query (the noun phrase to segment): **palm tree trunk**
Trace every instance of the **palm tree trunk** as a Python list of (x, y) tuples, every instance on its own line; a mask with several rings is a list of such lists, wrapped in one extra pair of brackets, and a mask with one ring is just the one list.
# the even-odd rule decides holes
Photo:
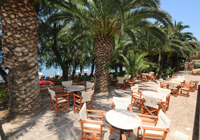
[(94, 68), (95, 64), (94, 66), (95, 60), (94, 58), (92, 61), (92, 64), (90, 77), (93, 77)]
[(1, 66), (5, 69), (9, 69), (9, 72), (7, 76), (9, 97), (10, 101), (10, 111), (17, 113), (28, 113), (32, 112), (41, 108), (41, 101), (39, 81), (38, 71), (37, 48), (37, 39), (38, 35), (37, 26), (37, 16), (32, 6), (29, 2), (29, 0), (19, 0), (21, 1), (13, 0), (5, 0), (1, 9), (2, 34), (2, 49), (4, 53), (4, 64)]
[(107, 37), (101, 36), (103, 37), (97, 37), (95, 43), (95, 52), (96, 60), (95, 77), (96, 80), (95, 85), (95, 93), (108, 92), (109, 92), (109, 67), (104, 67), (105, 62), (106, 63), (110, 63), (111, 58), (111, 54), (113, 46), (112, 39), (111, 37)]

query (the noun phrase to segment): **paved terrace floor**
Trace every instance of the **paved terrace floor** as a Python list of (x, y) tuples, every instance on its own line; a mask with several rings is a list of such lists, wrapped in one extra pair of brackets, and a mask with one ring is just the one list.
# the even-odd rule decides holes
[[(19, 123), (14, 123), (20, 120), (15, 120), (8, 122), (2, 120), (3, 124), (3, 128), (6, 134), (10, 140), (14, 139), (23, 140), (80, 140), (80, 125), (78, 121), (79, 117), (78, 113), (73, 113), (73, 106), (70, 106), (69, 112), (61, 112), (57, 117), (54, 110), (50, 112), (50, 103), (48, 95), (42, 101), (44, 107), (41, 112), (33, 117), (23, 120)], [(192, 139), (195, 111), (196, 99), (197, 95), (197, 91), (191, 92), (189, 98), (182, 96), (174, 97), (176, 96), (171, 95), (170, 105), (169, 110), (165, 113), (171, 121), (170, 130), (171, 131), (167, 136), (167, 140), (183, 139), (184, 140), (187, 138), (190, 140)], [(108, 94), (95, 95), (94, 100), (94, 105), (93, 109), (100, 110), (109, 111), (111, 106), (113, 96), (130, 98), (131, 94), (130, 89), (122, 90), (124, 89), (117, 89), (113, 86), (110, 86), (110, 93)], [(120, 134), (119, 130), (115, 130), (111, 135), (109, 132), (109, 125), (106, 121), (105, 116), (106, 112), (104, 115), (104, 121), (103, 134), (102, 139), (105, 140), (115, 139), (115, 140), (119, 139), (119, 134)], [(156, 82), (143, 82), (137, 81), (136, 83), (141, 90), (152, 91), (156, 91), (156, 88), (159, 87), (159, 82), (155, 83)], [(181, 71), (172, 75), (175, 77), (178, 75), (183, 75), (186, 77), (186, 81), (193, 80), (199, 80), (200, 76), (196, 76), (188, 75), (188, 71)], [(135, 140), (136, 138), (137, 130), (135, 130), (131, 133), (131, 137), (127, 137), (128, 140)], [(134, 113), (140, 113), (139, 109), (133, 107)], [(179, 137), (185, 135), (186, 136), (181, 138)]]

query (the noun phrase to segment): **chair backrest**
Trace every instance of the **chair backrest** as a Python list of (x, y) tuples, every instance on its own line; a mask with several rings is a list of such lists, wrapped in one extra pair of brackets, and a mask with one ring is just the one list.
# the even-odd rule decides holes
[(66, 88), (70, 86), (72, 86), (72, 81), (62, 81), (62, 85), (66, 87)]
[(124, 77), (117, 77), (118, 83), (123, 84), (125, 79)]
[(147, 106), (155, 108), (157, 108), (157, 104), (159, 103), (161, 99), (156, 97), (150, 96), (146, 96), (148, 95), (143, 94), (143, 97), (145, 100), (144, 104)]
[(86, 104), (85, 102), (81, 109), (79, 113), (79, 116), (81, 120), (87, 120), (86, 106)]
[(155, 73), (153, 72), (149, 72), (150, 75), (153, 75)]
[(193, 86), (197, 85), (199, 81), (192, 81), (191, 84), (191, 86)]
[(170, 89), (166, 89), (158, 87), (157, 90), (158, 93), (163, 95), (166, 96), (171, 93), (171, 90)]
[(86, 83), (86, 87), (89, 88), (94, 87), (94, 83), (90, 82), (87, 81)]
[(127, 110), (127, 109), (129, 105), (130, 103), (131, 105), (131, 98), (125, 98), (117, 97), (113, 97), (113, 101), (115, 105), (115, 109), (122, 109)]
[(127, 79), (131, 78), (131, 75), (125, 75), (123, 76)]
[(92, 90), (85, 92), (84, 90), (82, 93), (83, 100), (87, 100), (88, 101), (89, 100), (90, 102), (91, 98), (91, 97), (94, 92), (94, 90)]
[(51, 98), (54, 100), (55, 100), (54, 96), (55, 98), (55, 92), (52, 90), (48, 88), (49, 93), (51, 94)]
[(174, 88), (178, 88), (177, 87), (179, 83), (180, 82), (174, 81), (170, 81), (168, 82), (169, 86), (170, 89)]
[(146, 78), (147, 74), (148, 73), (142, 73), (142, 78)]
[(165, 128), (165, 129), (170, 127), (171, 120), (170, 122), (170, 120), (165, 114), (162, 110), (161, 108), (158, 115), (158, 121), (156, 125), (157, 128)]
[(110, 74), (110, 77), (113, 78), (113, 74)]
[(138, 88), (139, 90), (138, 85), (134, 85), (136, 86), (131, 86), (131, 91), (138, 93)]

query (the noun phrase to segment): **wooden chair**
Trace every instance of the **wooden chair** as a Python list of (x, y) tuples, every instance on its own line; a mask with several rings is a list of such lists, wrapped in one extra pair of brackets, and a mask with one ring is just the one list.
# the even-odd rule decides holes
[(116, 77), (113, 77), (113, 74), (110, 74), (110, 84), (116, 86), (117, 81)]
[(130, 88), (128, 87), (132, 88), (130, 87), (134, 86), (136, 77), (135, 79), (130, 77), (132, 76), (130, 75), (126, 77), (128, 77), (126, 80), (126, 88)]
[(94, 90), (94, 83), (86, 81), (85, 92), (89, 91)]
[(82, 92), (82, 97), (78, 95), (75, 94), (73, 95), (74, 99), (73, 111), (75, 112), (79, 112), (81, 110), (83, 103), (87, 103), (86, 104), (87, 109), (90, 109), (88, 107), (89, 103), (91, 105), (91, 109), (93, 109), (93, 96), (94, 90), (92, 91)]
[(169, 108), (170, 96), (171, 90), (169, 89), (160, 88), (158, 87), (156, 92), (158, 92), (158, 93), (163, 95), (164, 97), (163, 99), (162, 97), (161, 108), (165, 114), (166, 112)]
[(124, 90), (126, 86), (126, 82), (124, 77), (117, 77), (117, 81), (116, 86), (117, 89), (121, 87), (123, 87)]
[(67, 88), (68, 87), (72, 86), (72, 81), (62, 81), (62, 94), (67, 93), (68, 94), (70, 95), (70, 98), (73, 98), (73, 93), (72, 95), (69, 93), (68, 93)]
[(121, 138), (122, 136), (122, 140), (126, 140), (126, 135), (124, 134), (122, 134)]
[(142, 103), (142, 93), (141, 92), (143, 91), (139, 90), (138, 85), (134, 85), (136, 86), (132, 86), (131, 89), (131, 97), (132, 95), (131, 102), (131, 106), (134, 106), (139, 107), (139, 111), (141, 109)]
[[(149, 126), (145, 125), (145, 126), (143, 125), (138, 128), (137, 136), (137, 140), (141, 139), (142, 140), (155, 140), (160, 139), (165, 140), (168, 132), (170, 132), (169, 128), (170, 126), (171, 121), (169, 119), (164, 113), (162, 110), (160, 110), (158, 116), (154, 116), (148, 115), (138, 114), (138, 116), (147, 118), (151, 119), (155, 119), (154, 120), (150, 120), (142, 119), (142, 122), (149, 123), (153, 123), (156, 125), (154, 126)], [(141, 132), (141, 136), (140, 134)]]
[(138, 79), (136, 80), (141, 80), (142, 78), (142, 77), (141, 73), (137, 73), (136, 78)]
[(178, 82), (170, 81), (168, 83), (168, 89), (171, 89), (171, 94), (172, 92), (175, 96), (176, 98), (179, 94), (179, 92), (180, 86)]
[[(129, 98), (123, 98), (117, 97), (113, 97), (113, 101), (111, 106), (111, 110), (114, 109), (122, 109), (127, 110), (128, 107), (130, 111), (131, 109), (130, 110), (131, 106), (131, 99)], [(115, 130), (119, 128), (116, 128), (111, 125), (110, 126), (110, 133), (111, 133)], [(128, 133), (128, 136), (130, 136), (131, 131), (129, 130), (124, 131)]]
[(199, 81), (191, 81), (190, 87), (191, 85), (191, 91), (193, 92), (197, 90), (197, 88)]
[[(51, 112), (54, 108), (56, 112), (57, 117), (58, 115), (58, 113), (64, 111), (68, 112), (69, 108), (69, 94), (63, 94), (55, 95), (55, 92), (52, 90), (48, 88), (48, 93), (50, 96), (50, 106)], [(60, 110), (57, 109), (61, 107), (64, 107), (64, 109)], [(52, 106), (53, 104), (53, 108)]]
[(192, 75), (193, 71), (191, 70), (189, 70), (189, 75)]
[(141, 113), (142, 114), (146, 114), (146, 115), (150, 114), (150, 115), (154, 116), (154, 113), (156, 117), (158, 115), (161, 108), (162, 99), (150, 96), (148, 96), (143, 94), (142, 108)]
[(164, 81), (161, 77), (160, 80), (160, 88), (164, 88), (168, 89), (168, 82)]
[(150, 80), (152, 81), (150, 82), (156, 82), (157, 76), (155, 74), (151, 74)]
[(180, 96), (184, 96), (189, 97), (189, 94), (191, 90), (191, 86), (189, 85), (185, 85), (181, 86), (180, 92)]
[(98, 139), (97, 134), (98, 133), (94, 132), (92, 134), (92, 140), (99, 140), (99, 137)]
[[(86, 110), (86, 104), (85, 102), (79, 113), (80, 119), (79, 121), (81, 125), (81, 140), (84, 139), (92, 139), (92, 136), (88, 136), (88, 135), (92, 135), (94, 131), (95, 132), (96, 132), (98, 136), (99, 137), (95, 139), (101, 140), (102, 134), (102, 128), (104, 124), (103, 121), (103, 113), (106, 111), (94, 110)], [(97, 120), (99, 121), (92, 120), (88, 120), (89, 117), (96, 118), (100, 118), (101, 120), (102, 121)], [(91, 115), (90, 112), (93, 113), (99, 113), (102, 115)]]
[(193, 70), (192, 75), (197, 75), (197, 70)]
[(142, 73), (141, 81), (149, 82), (148, 81), (147, 73)]

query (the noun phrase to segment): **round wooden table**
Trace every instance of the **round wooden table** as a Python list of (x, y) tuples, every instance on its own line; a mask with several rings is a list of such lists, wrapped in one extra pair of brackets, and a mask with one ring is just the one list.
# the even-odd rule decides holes
[(106, 113), (106, 119), (108, 122), (109, 123), (113, 126), (120, 129), (120, 140), (122, 139), (121, 136), (122, 135), (124, 130), (132, 130), (139, 127), (141, 124), (141, 118), (136, 114), (127, 110), (119, 109), (113, 109), (115, 110), (111, 110)]

